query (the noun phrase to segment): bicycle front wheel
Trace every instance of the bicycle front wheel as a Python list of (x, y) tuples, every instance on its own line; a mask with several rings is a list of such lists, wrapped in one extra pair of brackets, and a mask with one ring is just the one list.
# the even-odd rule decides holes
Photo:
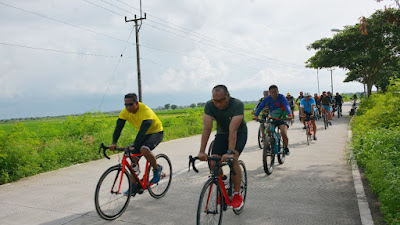
[[(162, 166), (161, 177), (161, 178), (159, 182), (154, 184), (153, 183), (149, 183), (149, 185), (148, 190), (150, 195), (155, 198), (160, 198), (164, 196), (168, 190), (170, 186), (172, 178), (172, 165), (168, 157), (164, 154), (158, 154), (156, 157), (157, 165)], [(152, 179), (149, 175), (148, 178), (150, 182), (151, 180)], [(149, 173), (148, 174), (150, 175), (150, 171), (148, 171)]]
[(96, 210), (100, 217), (107, 220), (111, 220), (115, 219), (121, 215), (125, 210), (128, 206), (131, 195), (129, 194), (125, 195), (124, 193), (128, 190), (128, 193), (131, 193), (131, 179), (126, 169), (122, 174), (122, 167), (119, 165), (110, 168), (102, 174), (98, 182), (95, 193), (95, 204)]
[(258, 131), (258, 144), (261, 150), (262, 148), (263, 150), (264, 144), (264, 127), (261, 123)]
[(222, 195), (221, 189), (217, 182), (210, 178), (205, 184), (201, 192), (197, 212), (197, 225), (208, 224), (206, 225), (212, 224), (216, 224), (220, 225), (222, 223), (223, 205), (225, 204)]
[(279, 164), (283, 164), (285, 162), (286, 152), (284, 150), (282, 139), (279, 138), (278, 141), (278, 152), (277, 156)]
[(310, 126), (309, 125), (307, 121), (306, 126), (306, 131), (307, 145), (309, 145), (311, 140)]
[(269, 175), (273, 172), (274, 167), (275, 153), (275, 141), (273, 137), (269, 136), (268, 135), (265, 139), (264, 147), (263, 152), (263, 167), (266, 174)]
[[(243, 204), (245, 204), (246, 197), (247, 193), (247, 173), (245, 165), (243, 161), (241, 160), (239, 160), (239, 165), (241, 169), (241, 183), (240, 190), (243, 200)], [(243, 211), (244, 205), (238, 210), (233, 209), (233, 212), (238, 215)]]

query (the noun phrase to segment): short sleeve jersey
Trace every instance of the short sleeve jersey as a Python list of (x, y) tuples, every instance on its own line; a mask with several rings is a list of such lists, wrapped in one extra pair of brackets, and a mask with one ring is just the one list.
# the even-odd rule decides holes
[(329, 96), (326, 96), (322, 95), (321, 98), (322, 105), (329, 105), (331, 102), (331, 100)]
[(125, 107), (120, 113), (119, 118), (125, 120), (126, 120), (130, 123), (138, 130), (140, 130), (141, 125), (144, 120), (153, 120), (153, 121), (150, 127), (146, 133), (146, 135), (149, 134), (157, 133), (163, 131), (163, 127), (161, 122), (160, 120), (153, 111), (152, 109), (140, 102), (139, 103), (139, 108), (137, 112), (135, 113), (130, 113)]
[[(233, 98), (231, 97), (228, 104), (227, 108), (226, 108), (222, 110), (218, 109), (211, 100), (207, 102), (204, 109), (204, 113), (212, 117), (216, 120), (217, 124), (217, 134), (228, 134), (229, 132), (229, 126), (231, 121), (234, 116), (243, 115), (244, 117), (244, 104), (238, 99)], [(247, 128), (245, 120), (243, 119), (240, 125), (239, 124), (238, 132), (247, 132)]]
[(312, 107), (310, 106), (314, 105), (315, 107), (316, 103), (314, 99), (314, 98), (311, 97), (307, 103), (306, 98), (303, 98), (300, 103), (300, 107), (303, 108), (304, 108), (304, 112), (311, 113), (311, 111)]

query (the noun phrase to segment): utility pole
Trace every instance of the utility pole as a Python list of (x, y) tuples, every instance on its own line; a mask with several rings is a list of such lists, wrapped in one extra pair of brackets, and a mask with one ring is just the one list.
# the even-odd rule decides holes
[(332, 95), (334, 95), (333, 90), (333, 80), (332, 71), (335, 69), (328, 69), (328, 71), (331, 71), (331, 91)]
[(138, 21), (140, 21), (146, 19), (146, 13), (144, 13), (144, 17), (136, 18), (136, 15), (135, 15), (133, 20), (127, 20), (127, 18), (125, 15), (125, 22), (135, 22), (136, 44), (137, 62), (138, 84), (138, 88), (139, 102), (142, 102), (142, 96), (141, 77), (140, 61), (139, 42), (139, 29)]
[(317, 70), (317, 77), (318, 91), (318, 95), (320, 95), (320, 91), (319, 80), (318, 71), (318, 67)]

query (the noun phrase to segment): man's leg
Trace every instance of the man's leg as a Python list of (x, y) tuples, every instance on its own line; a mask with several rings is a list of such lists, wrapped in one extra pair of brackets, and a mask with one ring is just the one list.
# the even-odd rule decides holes
[(158, 165), (157, 164), (155, 155), (151, 152), (149, 148), (145, 146), (142, 146), (140, 150), (141, 154), (146, 158), (149, 163), (150, 161), (150, 163), (154, 170), (157, 170), (158, 169)]

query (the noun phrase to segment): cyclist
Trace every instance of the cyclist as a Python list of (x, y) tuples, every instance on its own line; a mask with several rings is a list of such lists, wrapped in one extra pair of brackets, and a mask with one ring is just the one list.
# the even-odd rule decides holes
[[(342, 109), (342, 105), (344, 101), (343, 102), (343, 97), (338, 93), (337, 92), (335, 97), (334, 97), (336, 109), (340, 108), (341, 109)], [(341, 110), (340, 111), (341, 113)], [(342, 116), (342, 113), (341, 114)]]
[[(247, 127), (244, 118), (244, 104), (238, 99), (231, 97), (227, 88), (225, 85), (217, 85), (212, 90), (212, 100), (207, 102), (204, 109), (203, 124), (204, 129), (202, 133), (200, 149), (197, 157), (202, 161), (207, 161), (207, 155), (205, 152), (206, 147), (213, 125), (213, 119), (215, 119), (217, 123), (217, 132), (212, 149), (212, 156), (222, 156), (222, 160), (225, 161), (228, 157), (234, 159), (234, 170), (236, 174), (232, 176), (234, 190), (234, 194), (231, 205), (235, 209), (240, 209), (243, 205), (243, 199), (240, 192), (241, 178), (241, 170), (238, 161), (240, 155), (244, 148), (247, 141)], [(211, 162), (211, 168), (214, 168), (215, 162)]]
[(319, 97), (317, 93), (314, 94), (314, 99), (316, 103), (316, 107), (319, 113), (319, 118), (321, 118), (321, 100), (320, 95)]
[[(285, 155), (291, 155), (288, 146), (289, 139), (288, 141), (287, 129), (290, 127), (283, 119), (287, 119), (288, 120), (292, 119), (292, 114), (289, 103), (285, 96), (279, 93), (277, 85), (271, 85), (269, 88), (270, 95), (261, 102), (257, 110), (257, 111), (254, 115), (253, 120), (258, 120), (258, 116), (261, 111), (266, 104), (268, 106), (270, 114), (270, 118), (271, 117), (275, 119), (279, 119), (276, 122), (276, 126), (280, 128), (281, 133), (284, 144)], [(268, 126), (269, 129), (269, 123)]]
[(323, 91), (323, 95), (321, 97), (322, 111), (322, 115), (324, 114), (325, 110), (327, 111), (328, 115), (329, 124), (332, 125), (331, 120), (332, 120), (331, 111), (332, 111), (331, 104), (331, 98), (328, 96), (326, 91)]
[[(291, 94), (292, 93), (287, 93), (287, 96), (286, 97), (289, 103), (291, 111), (292, 112), (294, 112), (295, 108), (295, 104), (293, 95), (292, 97)], [(295, 116), (294, 113), (292, 113), (293, 117), (293, 120)]]
[[(162, 167), (156, 163), (155, 155), (151, 152), (163, 139), (163, 127), (161, 121), (149, 107), (137, 100), (137, 95), (133, 93), (125, 94), (125, 108), (120, 112), (113, 135), (113, 141), (110, 150), (114, 151), (117, 147), (117, 142), (124, 127), (126, 122), (127, 121), (133, 125), (138, 131), (135, 141), (128, 147), (133, 154), (140, 153), (149, 161), (153, 169), (154, 176), (151, 182), (156, 184), (160, 179)], [(132, 185), (133, 190), (131, 195), (136, 195), (135, 181)], [(133, 157), (134, 164), (135, 163), (137, 167), (140, 158)], [(129, 194), (128, 191), (124, 194)]]
[[(264, 90), (263, 92), (263, 96), (262, 99), (261, 97), (259, 101), (253, 109), (252, 113), (254, 116), (255, 111), (256, 112), (259, 105), (262, 101), (265, 98), (269, 95), (269, 91), (268, 90)], [(266, 118), (267, 116), (268, 118), (268, 108), (266, 107), (265, 106), (262, 112), (262, 116)]]
[[(297, 99), (296, 98), (296, 103), (298, 106), (299, 108), (300, 104), (301, 99), (303, 99), (304, 98), (303, 93), (301, 90)], [(300, 110), (299, 111), (299, 119), (301, 122), (301, 117)], [(293, 113), (294, 115), (294, 112)]]
[(315, 119), (313, 113), (315, 109), (316, 103), (314, 99), (312, 98), (310, 93), (306, 92), (304, 96), (306, 97), (302, 99), (300, 103), (300, 109), (302, 117), (302, 121), (304, 126), (303, 129), (306, 129), (305, 122), (306, 118), (310, 118), (313, 128), (314, 134), (313, 139), (316, 140), (317, 140), (316, 134), (317, 128), (315, 123)]

